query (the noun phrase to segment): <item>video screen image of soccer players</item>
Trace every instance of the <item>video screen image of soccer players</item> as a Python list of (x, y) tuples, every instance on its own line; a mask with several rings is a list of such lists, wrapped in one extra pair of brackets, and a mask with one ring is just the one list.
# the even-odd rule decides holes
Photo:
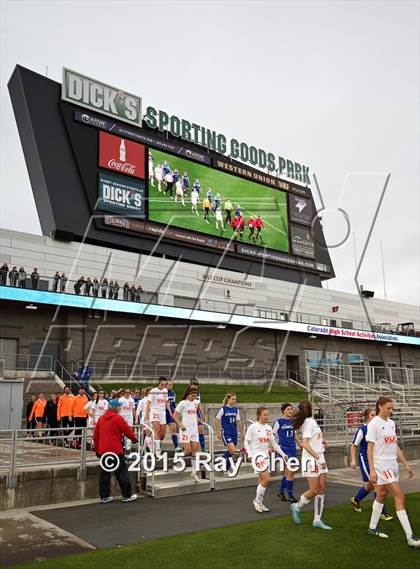
[(289, 251), (286, 193), (281, 191), (234, 176), (202, 164), (197, 164), (189, 160), (149, 148), (149, 220), (171, 225), (232, 240), (265, 247), (285, 252)]

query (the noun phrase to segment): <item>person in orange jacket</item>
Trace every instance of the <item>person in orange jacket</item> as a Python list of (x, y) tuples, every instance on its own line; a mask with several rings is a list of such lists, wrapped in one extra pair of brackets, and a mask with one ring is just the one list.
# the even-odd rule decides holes
[(65, 446), (68, 446), (68, 437), (72, 429), (73, 425), (70, 419), (72, 411), (72, 407), (74, 396), (71, 392), (69, 387), (65, 387), (63, 394), (59, 398), (57, 409), (57, 419), (63, 429), (64, 441)]
[(88, 402), (88, 398), (85, 393), (85, 389), (80, 386), (78, 394), (73, 399), (71, 409), (70, 421), (74, 420), (75, 432), (75, 441), (77, 448), (81, 448), (81, 442), (82, 428), (86, 427), (88, 414), (85, 407)]
[(46, 404), (46, 399), (44, 393), (40, 393), (38, 398), (33, 405), (31, 413), (29, 417), (29, 423), (35, 417), (36, 426), (37, 430), (37, 434), (39, 437), (42, 433), (42, 430), (44, 426), (44, 412)]

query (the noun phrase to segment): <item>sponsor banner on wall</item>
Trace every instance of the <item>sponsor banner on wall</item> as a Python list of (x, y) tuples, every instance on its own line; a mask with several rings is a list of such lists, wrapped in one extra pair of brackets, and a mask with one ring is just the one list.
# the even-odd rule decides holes
[(282, 264), (303, 269), (329, 273), (332, 270), (327, 265), (306, 259), (297, 258), (290, 255), (248, 245), (237, 243), (236, 248), (237, 253), (246, 256), (265, 260), (271, 263)]
[(74, 116), (75, 121), (90, 126), (103, 130), (128, 139), (136, 141), (155, 148), (185, 157), (192, 160), (210, 165), (211, 160), (208, 153), (189, 148), (188, 146), (167, 139), (160, 138), (152, 133), (132, 128), (128, 125), (121, 124), (103, 118), (87, 112), (75, 111)]
[(313, 201), (307, 198), (289, 194), (289, 209), (290, 221), (300, 223), (306, 225), (311, 225), (314, 216), (313, 205)]
[(100, 171), (98, 181), (98, 197), (97, 208), (106, 211), (111, 211), (122, 214), (131, 215), (144, 219), (146, 217), (145, 200), (145, 182), (135, 180), (109, 172), (104, 171)]
[(251, 281), (244, 279), (234, 278), (226, 276), (214, 274), (208, 274), (204, 273), (201, 275), (197, 275), (198, 280), (226, 286), (234, 286), (249, 289), (255, 289), (255, 284)]
[(314, 242), (312, 238), (311, 231), (309, 227), (307, 228), (290, 224), (290, 234), (292, 253), (298, 256), (305, 257), (313, 259), (315, 258), (315, 253)]
[(124, 138), (100, 131), (99, 134), (99, 166), (128, 175), (142, 179), (145, 178), (145, 146)]

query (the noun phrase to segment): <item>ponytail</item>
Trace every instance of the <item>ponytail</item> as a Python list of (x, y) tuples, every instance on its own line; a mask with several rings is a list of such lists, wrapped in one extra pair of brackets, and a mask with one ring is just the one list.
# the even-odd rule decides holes
[(392, 403), (392, 399), (391, 398), (382, 396), (376, 402), (376, 414), (378, 415), (381, 407), (386, 404), (388, 403)]
[(295, 415), (294, 420), (293, 426), (295, 430), (300, 429), (304, 422), (307, 418), (312, 417), (313, 412), (312, 411), (312, 406), (311, 401), (305, 400), (300, 402), (299, 402), (297, 411)]
[(236, 393), (232, 392), (230, 392), (226, 394), (223, 400), (223, 405), (227, 405), (228, 401), (234, 396), (236, 396)]
[(363, 413), (363, 418), (365, 422), (368, 418), (370, 414), (374, 409), (371, 407), (369, 407), (365, 409)]

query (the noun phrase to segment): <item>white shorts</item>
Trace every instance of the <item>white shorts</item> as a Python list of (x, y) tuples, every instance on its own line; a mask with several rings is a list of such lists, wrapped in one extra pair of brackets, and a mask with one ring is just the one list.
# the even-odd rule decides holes
[(166, 408), (162, 409), (152, 410), (150, 412), (149, 423), (155, 422), (159, 422), (162, 426), (162, 424), (166, 424)]
[(270, 467), (270, 461), (268, 458), (258, 457), (258, 459), (255, 463), (254, 470), (254, 474), (258, 474), (258, 475), (263, 473), (266, 472), (270, 473), (271, 472)]
[(189, 431), (188, 429), (185, 431), (180, 431), (179, 436), (181, 445), (182, 444), (188, 444), (192, 442), (194, 442), (198, 443), (199, 439), (198, 430), (193, 431)]
[(376, 473), (377, 473), (378, 479), (376, 484), (380, 485), (384, 485), (389, 484), (394, 482), (398, 482), (399, 478), (399, 470), (398, 466), (397, 461), (390, 460), (385, 462), (375, 462), (374, 465)]
[[(311, 455), (307, 454), (302, 454), (301, 463), (302, 477), (310, 477), (314, 478), (318, 477), (322, 474), (326, 474), (328, 472), (328, 468), (325, 462), (324, 454), (320, 455), (320, 460), (316, 461)], [(321, 465), (323, 462), (325, 465), (323, 468)]]

